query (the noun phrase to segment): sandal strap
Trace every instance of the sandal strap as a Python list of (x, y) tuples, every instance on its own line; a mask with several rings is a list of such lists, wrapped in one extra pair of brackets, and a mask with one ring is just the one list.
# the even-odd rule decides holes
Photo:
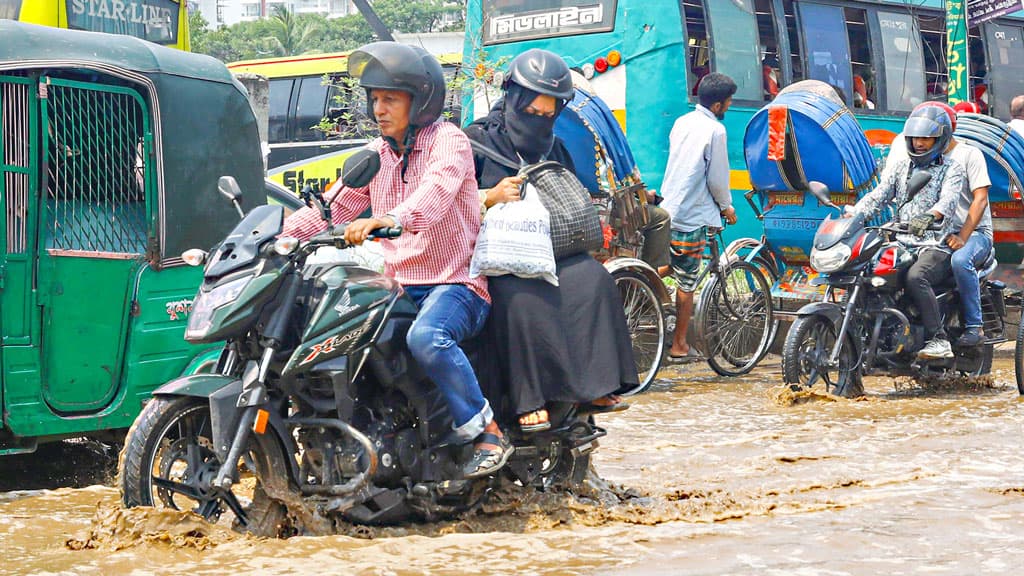
[(475, 443), (480, 444), (490, 444), (498, 446), (501, 450), (507, 445), (503, 438), (489, 432), (483, 432), (477, 436)]

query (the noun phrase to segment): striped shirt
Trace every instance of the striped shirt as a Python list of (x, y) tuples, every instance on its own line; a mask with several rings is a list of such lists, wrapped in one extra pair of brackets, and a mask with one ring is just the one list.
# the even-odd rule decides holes
[[(443, 121), (438, 121), (419, 130), (410, 157), (404, 180), (401, 175), (402, 159), (379, 137), (367, 145), (381, 154), (381, 170), (366, 188), (347, 188), (339, 181), (326, 193), (333, 206), (332, 218), (335, 224), (351, 221), (369, 207), (377, 218), (392, 214), (404, 228), (403, 234), (395, 240), (382, 240), (386, 274), (404, 285), (464, 284), (486, 301), (490, 301), (485, 277), (469, 278), (469, 267), (481, 221), (479, 199), (470, 141), (456, 125)], [(302, 208), (286, 219), (283, 234), (306, 240), (325, 229), (325, 225), (316, 209)]]

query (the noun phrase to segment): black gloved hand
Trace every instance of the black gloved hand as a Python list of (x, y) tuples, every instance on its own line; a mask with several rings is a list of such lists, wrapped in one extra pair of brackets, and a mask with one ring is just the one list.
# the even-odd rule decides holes
[(918, 215), (912, 218), (908, 226), (909, 232), (918, 237), (919, 238), (923, 237), (936, 218), (932, 213), (927, 212)]

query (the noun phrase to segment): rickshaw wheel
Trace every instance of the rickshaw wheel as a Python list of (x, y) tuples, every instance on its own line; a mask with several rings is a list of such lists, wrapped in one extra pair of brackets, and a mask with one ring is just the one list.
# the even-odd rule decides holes
[(1020, 395), (1024, 396), (1024, 320), (1019, 325), (1018, 333), (1015, 346), (1014, 363), (1016, 384)]
[(236, 507), (246, 513), (248, 524), (242, 528), (235, 514), (230, 514), (234, 528), (261, 536), (276, 537), (283, 529), (286, 511), (282, 504), (269, 498), (263, 488), (263, 479), (275, 474), (283, 474), (285, 464), (280, 450), (272, 447), (273, 442), (260, 442), (251, 438), (249, 450), (238, 460), (238, 480), (228, 495), (212, 488), (211, 483), (221, 465), (212, 447), (212, 424), (208, 403), (202, 399), (190, 397), (168, 398), (157, 397), (149, 402), (133, 424), (120, 457), (118, 482), (124, 505), (128, 507), (143, 506), (194, 512), (216, 524), (224, 512)]
[(724, 376), (738, 376), (750, 372), (767, 352), (772, 340), (777, 324), (774, 318), (769, 284), (763, 273), (755, 266), (747, 262), (734, 260), (725, 265), (721, 275), (713, 277), (704, 289), (696, 316), (699, 338), (709, 365), (717, 373)]
[(627, 396), (648, 390), (655, 379), (661, 364), (666, 342), (665, 321), (660, 300), (644, 275), (628, 270), (617, 271), (613, 276), (621, 298), (632, 344), (633, 354), (640, 382), (636, 388), (627, 392)]
[(839, 359), (839, 366), (833, 369), (822, 369), (831, 354), (836, 338), (836, 329), (832, 322), (822, 316), (813, 315), (799, 317), (794, 323), (787, 336), (782, 361), (784, 380), (788, 384), (796, 384), (809, 387), (820, 381), (824, 382), (826, 392), (849, 398), (863, 396), (863, 385), (857, 365), (856, 351), (852, 342), (849, 338), (842, 348)]

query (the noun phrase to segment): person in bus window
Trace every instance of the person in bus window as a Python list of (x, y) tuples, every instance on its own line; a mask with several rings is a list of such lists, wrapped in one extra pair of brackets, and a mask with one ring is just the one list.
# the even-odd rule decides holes
[[(406, 336), (407, 346), (417, 363), (441, 391), (453, 419), (452, 443), (475, 443), (475, 452), (462, 471), (467, 479), (493, 474), (505, 465), (514, 448), (495, 422), (492, 409), (460, 344), (475, 335), (483, 328), (490, 306), (486, 279), (469, 276), (469, 265), (480, 226), (480, 215), (470, 142), (461, 130), (441, 118), (446, 86), (440, 64), (423, 49), (393, 42), (375, 42), (362, 47), (349, 56), (349, 68), (367, 94), (368, 115), (374, 118), (382, 134), (367, 145), (379, 153), (381, 169), (367, 187), (349, 189), (340, 181), (327, 192), (336, 224), (348, 222), (344, 234), (348, 243), (359, 245), (377, 228), (402, 226), (404, 233), (396, 239), (382, 241), (386, 274), (398, 280), (420, 309)], [(306, 241), (327, 226), (316, 209), (302, 208), (287, 218), (282, 234)], [(367, 207), (373, 211), (370, 218), (357, 218)]]
[(670, 133), (669, 152), (666, 171), (662, 183), (663, 207), (672, 217), (671, 263), (677, 284), (677, 324), (669, 356), (675, 362), (700, 361), (700, 356), (692, 351), (686, 340), (701, 259), (709, 229), (721, 227), (722, 218), (731, 225), (737, 221), (730, 187), (726, 128), (721, 121), (731, 104), (738, 85), (729, 77), (720, 73), (711, 73), (703, 78), (698, 88), (698, 104), (695, 110), (677, 119)]
[(767, 54), (762, 61), (762, 75), (764, 96), (767, 101), (773, 99), (778, 95), (780, 88), (779, 84), (780, 78), (779, 63), (777, 57), (772, 54)]
[[(521, 429), (528, 433), (550, 428), (548, 408), (554, 403), (580, 403), (582, 412), (609, 412), (626, 408), (617, 392), (637, 387), (639, 380), (632, 353), (632, 346), (618, 290), (609, 272), (587, 253), (566, 256), (556, 261), (559, 287), (538, 279), (504, 275), (489, 278), (493, 308), (484, 331), (485, 348), (490, 352), (482, 360), (481, 373), (494, 376), (480, 379), (509, 393), (509, 405), (504, 412), (517, 417)], [(568, 67), (560, 56), (546, 50), (530, 49), (511, 61), (502, 97), (485, 116), (464, 129), (470, 139), (509, 160), (504, 165), (475, 150), (473, 159), (484, 208), (520, 200), (521, 179), (509, 164), (531, 164), (544, 160), (556, 161), (575, 172), (573, 161), (563, 142), (554, 133), (555, 119), (575, 92)]]
[(1009, 125), (1013, 130), (1022, 136), (1024, 136), (1024, 95), (1018, 95), (1012, 99), (1010, 106), (1011, 119)]

